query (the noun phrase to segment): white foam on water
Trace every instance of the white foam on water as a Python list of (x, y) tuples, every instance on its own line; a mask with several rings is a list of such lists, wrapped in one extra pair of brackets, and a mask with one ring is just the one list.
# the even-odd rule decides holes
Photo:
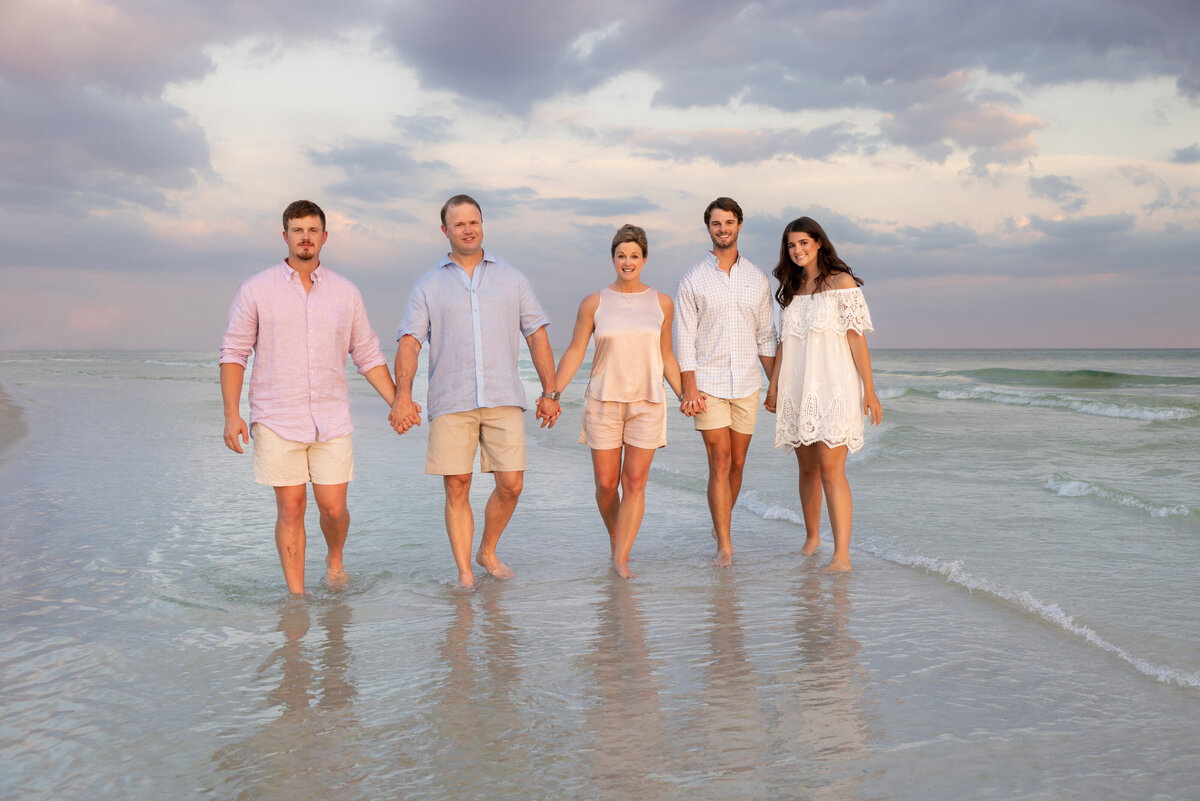
[(1137, 509), (1157, 518), (1174, 517), (1184, 517), (1193, 515), (1194, 511), (1186, 505), (1162, 506), (1148, 502), (1131, 493), (1111, 488), (1098, 483), (1075, 479), (1058, 474), (1052, 474), (1044, 486), (1061, 497), (1095, 497), (1127, 507)]
[[(1020, 608), (1106, 652), (1113, 654), (1142, 673), (1160, 682), (1193, 688), (1200, 688), (1200, 672), (1188, 672), (1149, 661), (1106, 640), (1093, 629), (1078, 622), (1056, 604), (1041, 601), (1027, 591), (1015, 590), (969, 572), (962, 560), (946, 561), (918, 555), (909, 554), (899, 550), (855, 543), (852, 547), (896, 564), (924, 569), (972, 592), (982, 592)], [(744, 491), (739, 499), (739, 505), (767, 520), (781, 520), (803, 526), (802, 515), (783, 504), (773, 503), (754, 491)]]
[(936, 394), (938, 398), (945, 400), (978, 400), (1009, 405), (1065, 409), (1084, 414), (1115, 418), (1155, 421), (1186, 420), (1200, 416), (1200, 411), (1177, 407), (1150, 407), (1091, 400), (1070, 396), (981, 386), (970, 390), (952, 389), (939, 390)]

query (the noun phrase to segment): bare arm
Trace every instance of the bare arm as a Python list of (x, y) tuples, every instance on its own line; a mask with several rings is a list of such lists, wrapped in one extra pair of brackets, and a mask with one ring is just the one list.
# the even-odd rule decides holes
[(594, 330), (594, 315), (598, 306), (599, 294), (595, 293), (584, 298), (579, 307), (571, 341), (561, 356), (556, 373), (556, 387), (566, 388), (575, 376), (586, 354), (586, 349)]
[(670, 296), (659, 292), (659, 299), (664, 315), (660, 344), (662, 358), (664, 369), (664, 376), (678, 398), (682, 398), (683, 389), (681, 373), (674, 352), (672, 342), (672, 323), (674, 315), (674, 306)]
[(870, 357), (865, 335), (851, 329), (847, 334), (847, 338), (854, 363), (863, 385), (863, 414), (869, 415), (873, 425), (878, 425), (882, 419), (882, 408), (874, 387)]
[(415, 425), (420, 425), (421, 406), (412, 401), (412, 386), (418, 362), (421, 345), (415, 337), (406, 334), (400, 338), (394, 363), (395, 379), (394, 397), (388, 419), (392, 426), (399, 434), (403, 434)]
[(390, 371), (385, 363), (372, 368), (362, 375), (367, 381), (390, 406), (395, 400), (395, 385)]
[[(554, 357), (545, 326), (541, 326), (526, 338), (532, 361), (537, 372), (543, 388), (543, 393), (553, 393), (556, 389)], [(540, 395), (535, 404), (535, 417), (541, 421), (542, 427), (552, 427), (561, 413), (559, 402)]]
[(765, 359), (771, 359), (771, 365), (768, 371), (769, 383), (766, 397), (764, 401), (764, 408), (771, 413), (776, 413), (777, 405), (778, 380), (782, 359), (782, 349), (785, 344), (781, 341), (775, 357), (760, 357), (760, 360), (764, 360), (764, 367), (766, 367)]
[(249, 433), (246, 423), (240, 414), (240, 403), (245, 371), (245, 367), (237, 363), (221, 363), (220, 368), (220, 384), (223, 402), (225, 421), (223, 438), (227, 447), (238, 453), (244, 453), (242, 445), (249, 443)]

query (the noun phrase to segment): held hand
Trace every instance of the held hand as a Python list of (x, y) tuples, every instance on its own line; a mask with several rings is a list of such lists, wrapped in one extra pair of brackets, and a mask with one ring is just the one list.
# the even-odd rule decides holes
[(765, 410), (773, 414), (776, 413), (777, 405), (777, 391), (775, 387), (772, 386), (768, 388), (763, 404)]
[(561, 407), (559, 402), (542, 396), (537, 399), (535, 404), (536, 408), (535, 416), (541, 423), (541, 427), (546, 428), (553, 428), (558, 418), (562, 412)]
[(244, 452), (242, 443), (249, 443), (248, 429), (244, 420), (239, 416), (234, 419), (227, 419), (224, 430), (224, 442), (229, 449), (239, 454)]
[(864, 415), (869, 415), (873, 425), (878, 425), (882, 420), (882, 410), (880, 402), (875, 392), (864, 393), (863, 408)]
[(685, 389), (681, 399), (680, 411), (688, 417), (692, 417), (706, 412), (705, 401), (705, 396), (697, 390), (693, 388), (691, 389)]
[(398, 434), (405, 434), (411, 427), (421, 425), (421, 418), (422, 406), (412, 401), (398, 398), (391, 408), (388, 418), (389, 423)]

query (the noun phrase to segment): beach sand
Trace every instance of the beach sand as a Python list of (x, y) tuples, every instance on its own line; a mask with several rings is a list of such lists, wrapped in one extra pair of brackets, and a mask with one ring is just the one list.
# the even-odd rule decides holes
[(24, 421), (21, 408), (12, 402), (11, 398), (0, 388), (0, 458), (3, 458), (7, 451), (27, 433), (27, 428)]

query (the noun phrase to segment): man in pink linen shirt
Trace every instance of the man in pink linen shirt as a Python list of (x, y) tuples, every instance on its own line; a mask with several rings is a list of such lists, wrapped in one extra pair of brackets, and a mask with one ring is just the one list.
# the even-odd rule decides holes
[[(328, 550), (326, 582), (335, 587), (349, 580), (343, 565), (343, 548), (348, 533), (347, 486), (353, 475), (352, 425), (345, 371), (346, 355), (350, 355), (358, 370), (390, 406), (396, 389), (355, 284), (320, 264), (319, 255), (327, 237), (325, 214), (316, 204), (302, 200), (291, 203), (283, 213), (283, 237), (289, 249), (286, 260), (244, 281), (231, 306), (220, 355), (220, 381), (225, 413), (224, 443), (240, 454), (252, 435), (255, 482), (274, 486), (277, 508), (275, 539), (288, 589), (292, 594), (304, 593), (306, 484), (311, 481)], [(250, 429), (239, 413), (245, 371), (251, 351), (254, 355), (249, 391)]]

